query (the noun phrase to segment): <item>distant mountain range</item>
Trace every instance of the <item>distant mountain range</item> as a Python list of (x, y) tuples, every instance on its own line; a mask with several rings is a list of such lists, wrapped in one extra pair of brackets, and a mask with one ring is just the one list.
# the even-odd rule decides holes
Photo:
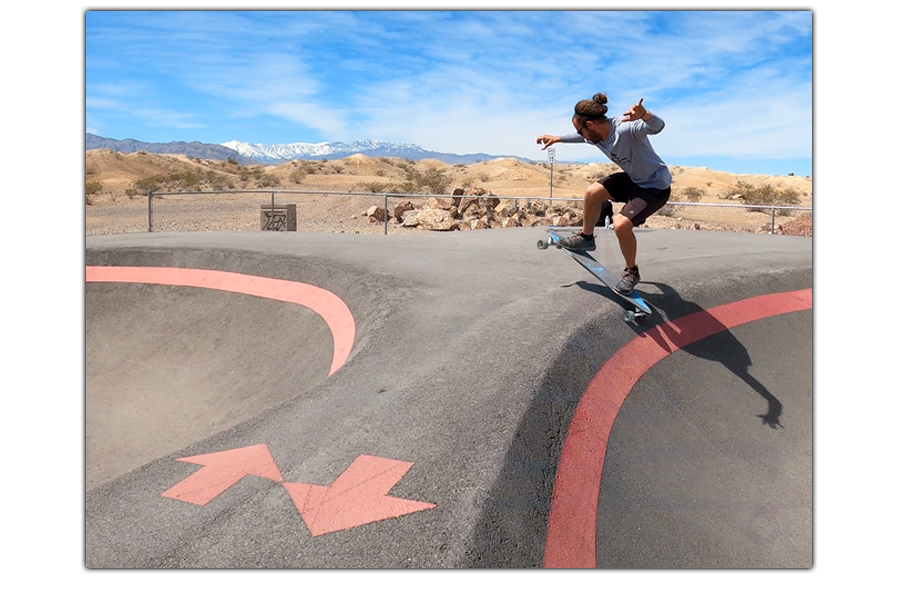
[(254, 159), (248, 158), (233, 150), (222, 145), (193, 142), (149, 143), (132, 139), (116, 140), (102, 137), (86, 133), (86, 150), (106, 148), (123, 153), (145, 152), (155, 154), (184, 154), (191, 157), (218, 160), (226, 160), (233, 157), (241, 165), (257, 164)]
[(124, 153), (129, 153), (142, 151), (155, 154), (184, 154), (190, 157), (218, 160), (236, 159), (240, 164), (277, 164), (297, 159), (310, 160), (341, 159), (358, 153), (371, 157), (397, 157), (415, 161), (430, 158), (439, 160), (448, 164), (469, 164), (501, 157), (481, 153), (464, 155), (434, 152), (422, 148), (415, 144), (391, 143), (378, 140), (363, 140), (348, 144), (340, 142), (328, 143), (255, 144), (235, 140), (221, 144), (208, 144), (196, 142), (147, 143), (131, 139), (117, 140), (102, 137), (86, 133), (86, 150), (105, 148)]

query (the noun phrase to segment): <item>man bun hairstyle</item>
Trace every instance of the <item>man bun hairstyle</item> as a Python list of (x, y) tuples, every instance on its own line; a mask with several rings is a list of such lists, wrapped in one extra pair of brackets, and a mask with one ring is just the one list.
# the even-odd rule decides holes
[(606, 114), (608, 110), (607, 104), (608, 100), (607, 96), (603, 93), (596, 93), (591, 100), (586, 99), (578, 102), (575, 107), (575, 115), (581, 119), (582, 123), (589, 120), (598, 121), (604, 121), (607, 119)]

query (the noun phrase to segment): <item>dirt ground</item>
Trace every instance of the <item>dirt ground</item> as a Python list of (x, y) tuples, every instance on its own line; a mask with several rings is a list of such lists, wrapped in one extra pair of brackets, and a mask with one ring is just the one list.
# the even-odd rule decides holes
[[(286, 191), (347, 193), (341, 200), (302, 198), (297, 218), (316, 229), (340, 232), (380, 232), (380, 225), (372, 225), (363, 215), (368, 207), (380, 204), (383, 193), (450, 194), (456, 189), (475, 189), (502, 198), (569, 198), (576, 209), (587, 184), (619, 170), (615, 164), (603, 162), (580, 164), (556, 163), (552, 169), (553, 184), (551, 196), (551, 166), (546, 163), (531, 163), (511, 158), (500, 158), (469, 165), (451, 165), (432, 159), (416, 161), (394, 158), (375, 158), (358, 155), (332, 161), (294, 161), (277, 165), (242, 166), (232, 162), (145, 153), (124, 154), (102, 149), (86, 152), (86, 233), (145, 232), (148, 226), (147, 191), (195, 191), (204, 195), (186, 196), (182, 200), (205, 201), (203, 220), (196, 224), (197, 228), (259, 228), (255, 214), (236, 223), (225, 200), (213, 210), (208, 197), (213, 191), (258, 190), (259, 194), (244, 194), (236, 209), (247, 211), (247, 203), (268, 202), (273, 192)], [(771, 232), (771, 213), (749, 213), (743, 208), (702, 208), (707, 204), (741, 205), (738, 195), (743, 190), (768, 186), (773, 193), (789, 192), (799, 200), (794, 206), (812, 208), (812, 181), (809, 177), (749, 175), (672, 165), (673, 191), (670, 202), (691, 203), (697, 206), (676, 207), (665, 215), (653, 215), (645, 225), (650, 228), (675, 228), (753, 232)], [(812, 211), (778, 211), (775, 222), (776, 232), (812, 237)], [(415, 232), (409, 229), (392, 228), (391, 232)]]

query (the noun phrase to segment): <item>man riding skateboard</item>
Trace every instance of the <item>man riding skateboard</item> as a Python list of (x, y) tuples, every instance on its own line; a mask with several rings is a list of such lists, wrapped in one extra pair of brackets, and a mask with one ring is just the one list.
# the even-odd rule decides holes
[(615, 288), (620, 293), (629, 295), (641, 278), (636, 261), (637, 244), (633, 229), (666, 204), (671, 194), (671, 175), (667, 167), (651, 146), (648, 137), (661, 132), (665, 125), (662, 119), (648, 111), (642, 104), (643, 98), (620, 117), (607, 118), (607, 96), (598, 92), (592, 99), (579, 101), (575, 106), (572, 123), (577, 133), (561, 136), (541, 135), (536, 139), (542, 150), (558, 142), (567, 143), (585, 142), (597, 147), (623, 170), (591, 184), (585, 189), (583, 227), (578, 235), (562, 239), (559, 244), (568, 249), (578, 251), (591, 251), (596, 248), (593, 233), (604, 204), (610, 201), (625, 203), (621, 211), (613, 217), (613, 226), (625, 260), (626, 268)]

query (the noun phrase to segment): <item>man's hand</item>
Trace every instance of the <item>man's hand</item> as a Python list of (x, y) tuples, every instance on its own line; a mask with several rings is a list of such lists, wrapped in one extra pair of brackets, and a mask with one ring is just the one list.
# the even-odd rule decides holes
[(634, 121), (642, 118), (648, 113), (646, 109), (642, 104), (643, 98), (636, 104), (631, 106), (631, 107), (627, 113), (623, 114), (623, 121)]
[(562, 140), (560, 136), (541, 135), (537, 139), (537, 143), (542, 145), (542, 150), (544, 150), (553, 144), (554, 144)]

